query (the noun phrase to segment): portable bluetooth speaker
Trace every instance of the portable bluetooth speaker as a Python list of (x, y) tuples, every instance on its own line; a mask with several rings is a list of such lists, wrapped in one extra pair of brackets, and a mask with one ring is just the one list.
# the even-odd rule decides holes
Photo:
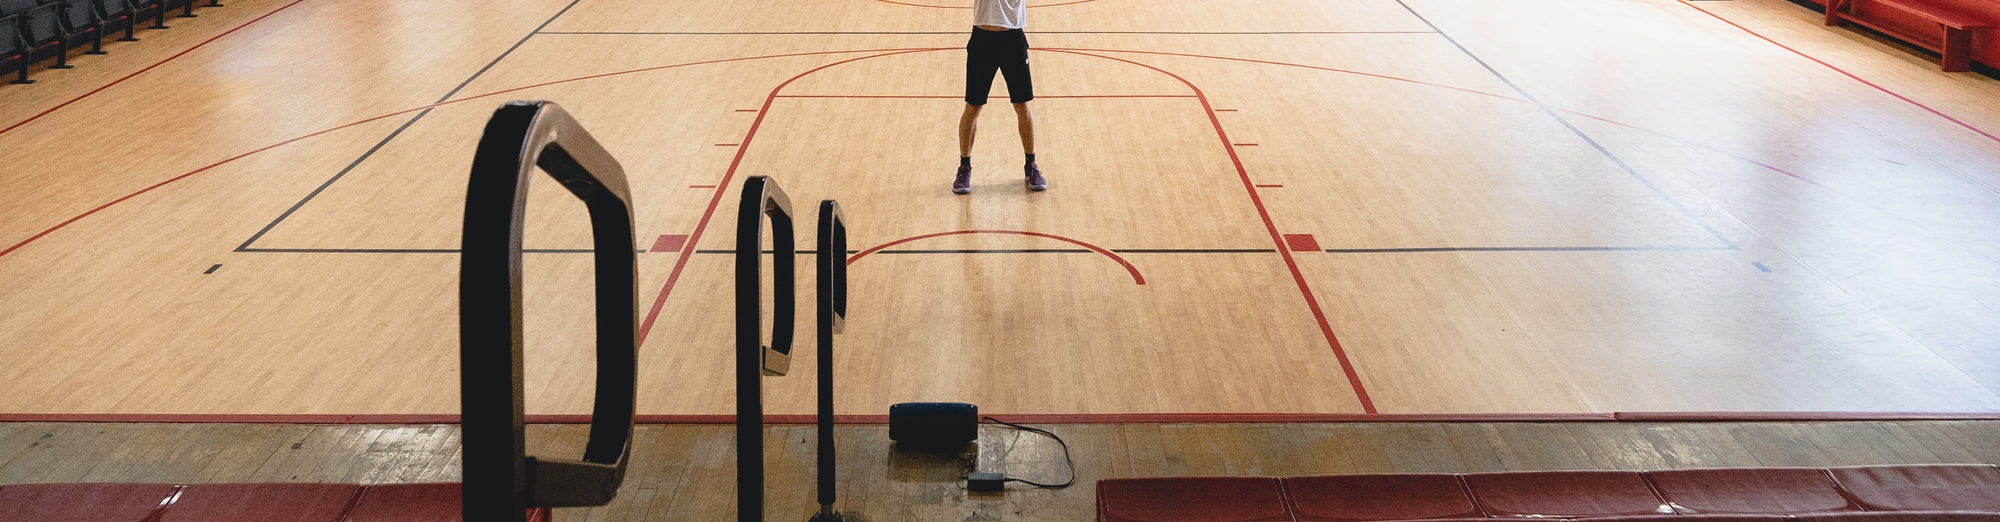
[(921, 451), (956, 451), (976, 440), (978, 435), (978, 413), (976, 405), (964, 403), (899, 403), (891, 406), (889, 416), (889, 436), (899, 447)]

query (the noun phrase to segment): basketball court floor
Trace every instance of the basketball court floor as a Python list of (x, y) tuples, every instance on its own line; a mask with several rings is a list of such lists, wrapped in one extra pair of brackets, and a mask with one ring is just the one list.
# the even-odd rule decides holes
[[(582, 0), (404, 1), (237, 0), (24, 85), (0, 85), (0, 413), (12, 419), (340, 420), (448, 417), (458, 412), (457, 269), (464, 186), (482, 122), (505, 100), (548, 99), (565, 107), (624, 164), (636, 201), (643, 320), (639, 412), (659, 422), (730, 413), (733, 205), (747, 176), (772, 176), (802, 209), (836, 198), (850, 221), (851, 306), (837, 349), (838, 414), (879, 414), (896, 401), (962, 401), (994, 413), (1125, 419), (1255, 414), (1410, 415), (1817, 412), (1827, 414), (2000, 413), (2000, 80), (1937, 70), (1934, 59), (1853, 30), (1822, 27), (1814, 11), (1779, 0), (1032, 0), (1029, 19), (1038, 156), (1052, 189), (1024, 190), (1012, 112), (998, 102), (980, 119), (972, 194), (950, 193), (970, 3), (952, 0)], [(545, 177), (533, 188), (527, 237), (528, 413), (587, 414), (591, 395), (591, 263), (583, 208)], [(768, 413), (809, 414), (815, 357), (802, 344), (790, 378), (766, 378)]]

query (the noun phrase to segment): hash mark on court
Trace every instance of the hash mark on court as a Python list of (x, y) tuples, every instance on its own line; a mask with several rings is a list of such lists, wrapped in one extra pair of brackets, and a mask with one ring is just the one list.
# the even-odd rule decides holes
[(660, 235), (652, 247), (647, 251), (656, 253), (669, 252), (680, 252), (685, 246), (689, 237), (688, 235)]
[(1752, 262), (1753, 266), (1762, 272), (1769, 273), (1773, 272), (1772, 270), (1759, 262)]
[(218, 270), (223, 264), (215, 264), (204, 272), (203, 271), (203, 275), (207, 275), (212, 274)]
[(1256, 187), (1259, 188), (1282, 188), (1285, 187), (1281, 184), (1257, 184)]
[(1294, 252), (1311, 251), (1320, 251), (1321, 248), (1312, 234), (1283, 234), (1283, 237), (1289, 249)]

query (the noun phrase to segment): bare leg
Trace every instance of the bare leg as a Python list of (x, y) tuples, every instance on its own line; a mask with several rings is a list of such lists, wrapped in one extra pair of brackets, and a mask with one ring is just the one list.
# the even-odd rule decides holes
[(967, 104), (959, 124), (959, 138), (961, 157), (965, 158), (970, 156), (976, 133), (975, 123), (982, 107), (978, 105)]
[(1035, 154), (1034, 141), (1033, 119), (1026, 103), (1013, 104), (1017, 117), (1018, 130), (1025, 154)]

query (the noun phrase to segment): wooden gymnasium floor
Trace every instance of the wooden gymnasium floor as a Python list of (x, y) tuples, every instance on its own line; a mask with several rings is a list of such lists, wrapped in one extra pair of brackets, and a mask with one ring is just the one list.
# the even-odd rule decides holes
[[(636, 194), (644, 317), (640, 411), (662, 421), (729, 412), (731, 204), (747, 175), (774, 176), (800, 205), (838, 198), (852, 222), (852, 256), (853, 310), (836, 359), (840, 414), (880, 414), (895, 401), (966, 401), (988, 412), (1093, 419), (1226, 419), (1238, 414), (1529, 414), (1529, 419), (1634, 412), (2000, 413), (2000, 81), (1938, 71), (1929, 58), (1852, 30), (1821, 27), (1814, 12), (1780, 0), (1095, 0), (1042, 2), (1030, 11), (1039, 156), (1053, 189), (1023, 191), (1011, 112), (998, 104), (981, 119), (973, 195), (948, 193), (968, 11), (955, 0), (538, 0), (428, 1), (235, 0), (23, 86), (0, 85), (0, 413), (13, 420), (448, 419), (456, 410), (456, 249), (466, 171), (482, 120), (506, 99), (553, 99), (566, 107), (624, 163)], [(583, 212), (551, 183), (537, 182), (528, 234), (529, 413), (588, 412), (589, 268)], [(813, 357), (803, 348), (793, 377), (766, 379), (768, 412), (810, 412)]]

